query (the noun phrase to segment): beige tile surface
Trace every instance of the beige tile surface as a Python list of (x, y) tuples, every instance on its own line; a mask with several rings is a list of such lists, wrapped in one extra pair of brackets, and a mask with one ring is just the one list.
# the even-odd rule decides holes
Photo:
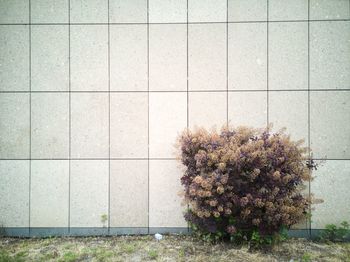
[(228, 0), (228, 20), (229, 22), (236, 21), (267, 21), (267, 1), (263, 0)]
[(29, 93), (0, 93), (0, 159), (18, 159), (29, 158), (30, 129), (29, 100)]
[(68, 26), (64, 25), (51, 25), (47, 26), (41, 25), (32, 26), (31, 54), (31, 90), (36, 91), (69, 91), (69, 44), (68, 40), (69, 36), (68, 30)]
[(271, 23), (269, 26), (269, 90), (297, 89), (301, 89), (308, 90), (308, 26), (307, 22), (302, 22), (288, 23), (283, 22), (279, 23)]
[(331, 22), (322, 22), (318, 24), (314, 23), (310, 23), (310, 89), (349, 89), (350, 77), (349, 70), (350, 72), (350, 50), (349, 46), (350, 32), (350, 21), (335, 21)]
[(332, 1), (326, 0), (310, 0), (310, 19), (316, 19), (314, 20), (321, 19), (319, 20), (336, 19), (349, 19), (350, 17), (350, 6), (349, 8), (350, 2), (347, 0), (336, 0)]
[(310, 97), (310, 132), (311, 146), (315, 158), (321, 158), (350, 159), (350, 127), (349, 123), (350, 115), (350, 92), (346, 91), (338, 92), (330, 91), (328, 92), (311, 92)]
[(31, 122), (31, 152), (32, 158), (42, 158), (46, 159), (57, 158), (69, 158), (69, 93), (33, 93), (31, 97), (31, 115), (32, 113)]
[(69, 161), (65, 160), (36, 160), (31, 162), (31, 213), (30, 211), (31, 219), (31, 227), (68, 227), (69, 195)]
[(273, 130), (277, 131), (282, 128), (287, 128), (286, 133), (291, 135), (291, 138), (294, 140), (305, 139), (304, 146), (308, 146), (308, 95), (307, 91), (281, 92), (275, 92), (271, 91), (273, 92), (269, 92), (269, 122), (273, 124)]
[(70, 0), (70, 14), (72, 23), (108, 23), (108, 0)]
[(188, 0), (188, 14), (189, 22), (225, 22), (227, 19), (227, 0)]
[[(174, 159), (177, 155), (176, 138), (188, 126), (221, 127), (228, 119), (233, 126), (245, 125), (264, 128), (268, 120), (274, 124), (274, 131), (286, 126), (293, 139), (308, 138), (308, 130), (314, 157), (340, 160), (328, 161), (316, 171), (318, 178), (310, 184), (313, 191), (326, 201), (323, 205), (315, 206), (313, 228), (323, 228), (328, 222), (337, 224), (349, 216), (347, 207), (349, 182), (347, 177), (350, 157), (350, 84), (350, 21), (349, 0), (96, 0), (0, 0), (0, 226), (13, 227), (33, 227), (60, 227), (63, 231), (69, 223), (73, 227), (123, 227), (126, 232), (136, 232), (135, 226), (165, 232), (187, 227), (177, 193), (181, 190), (180, 179), (183, 171)], [(293, 228), (307, 228), (304, 220)], [(67, 169), (69, 154), (72, 158), (70, 174)], [(107, 215), (111, 221), (102, 222), (102, 215)], [(26, 159), (33, 158), (31, 167)], [(72, 23), (69, 32), (68, 19)], [(311, 20), (308, 25), (308, 10)]]
[(0, 218), (0, 222), (2, 226), (7, 227), (29, 227), (29, 165), (30, 165), (29, 161), (23, 160), (0, 160), (0, 211), (1, 209)]
[(29, 21), (29, 3), (28, 1), (18, 0), (4, 0), (0, 1), (0, 23), (28, 23)]
[(71, 90), (78, 91), (108, 91), (108, 25), (75, 25), (71, 27)]
[(110, 15), (110, 22), (117, 23), (146, 23), (147, 21), (147, 0), (127, 0), (129, 1), (121, 0), (113, 0), (115, 1), (110, 1), (110, 11), (109, 9)]
[(312, 229), (324, 229), (326, 224), (335, 224), (339, 226), (342, 221), (349, 221), (350, 213), (349, 205), (350, 199), (349, 191), (348, 190), (350, 182), (350, 160), (342, 160), (338, 161), (334, 160), (329, 160), (319, 166), (318, 170), (314, 172), (316, 176), (315, 180), (311, 184), (311, 191), (315, 196), (316, 198), (323, 199), (323, 203), (313, 205), (314, 210), (312, 211), (311, 226)]
[(71, 158), (108, 158), (109, 136), (108, 130), (109, 128), (109, 116), (108, 112), (109, 108), (108, 97), (108, 93), (71, 93)]
[(226, 24), (191, 24), (189, 27), (188, 51), (189, 81), (189, 90), (226, 90)]
[(1, 48), (0, 55), (0, 91), (29, 91), (29, 31), (28, 26), (18, 25), (2, 25), (0, 28), (0, 44)]
[[(31, 1), (31, 19), (32, 23), (68, 23), (68, 7), (69, 1), (65, 0), (34, 0), (36, 1)], [(25, 2), (27, 1), (22, 1)]]
[(229, 24), (228, 55), (228, 73), (229, 89), (242, 90), (259, 90), (267, 88), (267, 44), (266, 23), (238, 23), (236, 24)]
[(116, 160), (111, 161), (110, 202), (111, 200), (110, 211), (111, 227), (148, 227), (148, 160)]
[(228, 111), (229, 123), (235, 127), (243, 125), (251, 126), (257, 128), (262, 128), (266, 127), (267, 121), (267, 96), (266, 92), (230, 92), (228, 99)]
[(187, 30), (186, 25), (182, 24), (170, 25), (151, 25), (149, 29), (149, 64), (150, 68), (149, 75), (149, 84), (150, 90), (154, 90), (159, 91), (159, 90), (170, 91), (186, 91), (187, 87), (187, 42), (186, 38), (187, 34)]
[(71, 161), (70, 204), (70, 227), (102, 227), (108, 225), (108, 223), (103, 223), (101, 219), (103, 215), (108, 215), (108, 160), (77, 160), (75, 161)]
[(111, 126), (110, 131), (111, 136), (110, 140), (111, 158), (147, 158), (148, 154), (148, 100), (147, 93), (111, 93), (111, 115), (110, 122)]
[(187, 20), (187, 0), (150, 0), (149, 3), (149, 18), (151, 23), (161, 23), (161, 22), (165, 23), (176, 22), (186, 22)]
[(204, 127), (210, 129), (213, 127), (220, 129), (222, 126), (226, 124), (227, 112), (227, 108), (226, 104), (227, 96), (226, 92), (196, 92), (189, 94), (189, 124), (190, 128), (199, 127)]
[(187, 120), (187, 97), (186, 92), (179, 92), (175, 93), (150, 93), (149, 108), (149, 142), (150, 158), (173, 158), (175, 155), (175, 149), (176, 139), (180, 132), (181, 132), (186, 128)]
[(186, 206), (181, 204), (182, 202), (181, 198), (178, 194), (182, 191), (182, 187), (180, 183), (180, 179), (182, 172), (178, 162), (175, 160), (150, 160), (150, 186), (149, 190), (150, 194), (149, 199), (150, 202), (149, 227), (186, 227), (187, 223), (182, 215), (186, 209)]
[(110, 25), (110, 85), (111, 91), (147, 91), (148, 85), (147, 42), (147, 25), (126, 25)]
[(269, 19), (270, 21), (299, 20), (307, 20), (308, 18), (308, 1), (302, 0), (292, 0), (294, 1), (286, 0), (269, 0)]

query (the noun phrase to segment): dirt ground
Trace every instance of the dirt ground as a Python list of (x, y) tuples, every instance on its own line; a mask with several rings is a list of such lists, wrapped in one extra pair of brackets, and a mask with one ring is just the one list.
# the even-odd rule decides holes
[(162, 240), (158, 241), (152, 236), (128, 236), (106, 237), (93, 237), (37, 238), (28, 239), (10, 238), (0, 238), (0, 262), (7, 261), (207, 261), (294, 261), (350, 261), (350, 243), (327, 244), (314, 242), (304, 239), (290, 239), (283, 243), (275, 247), (270, 251), (249, 251), (247, 245), (237, 246), (227, 243), (223, 243), (214, 245), (202, 242), (189, 236), (169, 235), (165, 235)]

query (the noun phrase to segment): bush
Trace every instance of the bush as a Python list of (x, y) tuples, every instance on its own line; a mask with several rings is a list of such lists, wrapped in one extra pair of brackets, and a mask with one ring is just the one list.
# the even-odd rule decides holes
[(313, 161), (307, 161), (307, 148), (301, 146), (302, 141), (294, 142), (283, 131), (271, 134), (267, 130), (262, 130), (245, 127), (240, 127), (236, 129), (224, 127), (220, 133), (199, 129), (194, 132), (186, 129), (179, 138), (180, 158), (182, 163), (186, 168), (181, 182), (185, 189), (185, 200), (189, 207), (185, 217), (192, 227), (193, 231), (206, 240), (231, 239), (239, 242), (244, 240), (248, 240), (259, 245), (266, 243), (270, 244), (281, 236), (280, 232), (301, 221), (306, 216), (309, 209), (310, 199), (302, 196), (303, 182), (311, 180), (310, 169), (315, 168)]
[(334, 242), (338, 242), (345, 241), (349, 236), (350, 238), (350, 226), (348, 222), (347, 221), (343, 221), (340, 225), (339, 227), (334, 224), (327, 224), (322, 232), (320, 237), (322, 241), (329, 242), (327, 241)]

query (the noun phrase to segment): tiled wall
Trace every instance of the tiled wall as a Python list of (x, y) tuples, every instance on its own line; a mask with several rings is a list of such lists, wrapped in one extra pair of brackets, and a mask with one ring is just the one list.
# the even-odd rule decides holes
[[(0, 224), (14, 234), (18, 233), (35, 235), (43, 231), (57, 233), (139, 233), (186, 230), (187, 226), (182, 215), (184, 208), (179, 199), (181, 168), (176, 160), (173, 147), (177, 134), (186, 127), (230, 124), (263, 127), (269, 122), (274, 123), (275, 129), (286, 126), (294, 139), (303, 138), (314, 150), (313, 156), (317, 159), (327, 159), (314, 174), (318, 177), (310, 184), (310, 191), (326, 201), (312, 211), (311, 229), (321, 229), (327, 223), (338, 223), (350, 217), (350, 90), (350, 0), (108, 0), (0, 0)], [(302, 223), (299, 228), (310, 229), (310, 223)], [(107, 215), (108, 221), (101, 221), (101, 215)]]

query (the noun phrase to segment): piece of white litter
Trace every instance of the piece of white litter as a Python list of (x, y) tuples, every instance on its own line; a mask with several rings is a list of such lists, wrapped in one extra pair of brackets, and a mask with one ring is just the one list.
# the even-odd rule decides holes
[(163, 236), (161, 234), (157, 233), (155, 235), (156, 240), (158, 241), (162, 240)]

